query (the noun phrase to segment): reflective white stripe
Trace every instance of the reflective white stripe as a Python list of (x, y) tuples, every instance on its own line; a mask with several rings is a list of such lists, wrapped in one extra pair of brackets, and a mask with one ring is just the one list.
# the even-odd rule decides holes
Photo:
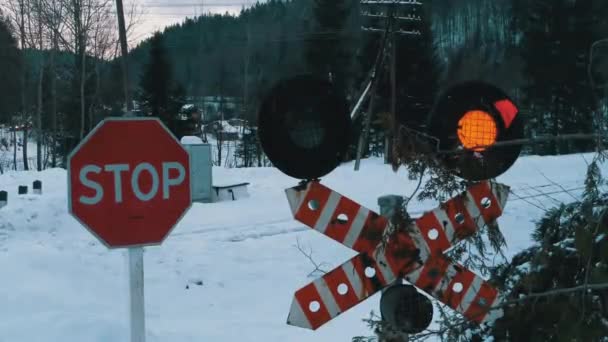
[(440, 227), (436, 227), (443, 230), (450, 244), (450, 248), (453, 244), (455, 239), (455, 233), (454, 228), (445, 211), (439, 208), (435, 209), (432, 212), (440, 223)]
[(311, 187), (312, 183), (309, 183), (304, 190), (297, 190), (294, 188), (290, 188), (285, 190), (292, 214), (295, 216), (300, 210), (303, 203)]
[(404, 277), (406, 281), (407, 281), (413, 285), (417, 282), (420, 277), (421, 274), (424, 267), (423, 265), (413, 271), (409, 273)]
[(485, 225), (485, 220), (479, 209), (479, 208), (475, 202), (475, 199), (469, 191), (466, 192), (467, 196), (466, 200), (464, 200), (466, 209), (476, 225), (478, 230), (482, 230)]
[(413, 230), (409, 232), (409, 235), (412, 239), (417, 248), (420, 250), (420, 257), (423, 262), (426, 262), (430, 255), (430, 248), (422, 235), (422, 233), (419, 228), (415, 223), (414, 225), (412, 225)]
[(490, 310), (484, 318), (482, 322), (482, 323), (493, 322), (500, 318), (504, 316), (504, 312), (502, 308), (498, 308), (502, 302), (502, 300), (499, 294), (495, 299), (491, 306), (492, 309)]
[(385, 251), (384, 249), (375, 249), (373, 256), (376, 261), (379, 268), (387, 284), (393, 283), (396, 279), (396, 277), (387, 261)]
[(497, 205), (500, 207), (501, 211), (503, 211), (506, 204), (510, 188), (502, 184), (490, 182), (489, 185), (490, 188), (492, 193), (497, 200), (498, 201)]
[(464, 313), (468, 310), (471, 304), (477, 295), (480, 289), (483, 282), (482, 278), (476, 275), (464, 296), (458, 308), (458, 312)]
[(345, 273), (352, 288), (355, 293), (360, 300), (366, 298), (365, 294), (363, 292), (363, 284), (359, 275), (357, 272), (351, 258), (351, 260), (346, 263), (342, 265), (342, 268)]
[(314, 227), (314, 229), (322, 233), (325, 233), (326, 229), (332, 218), (339, 202), (342, 196), (335, 191), (331, 191), (330, 195), (323, 209), (321, 214)]
[(294, 296), (288, 317), (287, 324), (303, 328), (312, 329), (311, 325), (304, 313), (303, 309), (297, 299)]
[(320, 278), (316, 280), (313, 283), (321, 298), (321, 300), (327, 309), (329, 313), (331, 318), (333, 318), (340, 314), (341, 312), (324, 278)]
[(456, 269), (453, 264), (450, 264), (447, 269), (445, 274), (437, 286), (434, 291), (439, 293), (443, 293), (447, 290), (449, 285), (452, 281), (452, 279), (459, 273)]
[(368, 217), (370, 212), (366, 207), (361, 206), (358, 211), (343, 242), (344, 245), (350, 248), (352, 248), (358, 239)]

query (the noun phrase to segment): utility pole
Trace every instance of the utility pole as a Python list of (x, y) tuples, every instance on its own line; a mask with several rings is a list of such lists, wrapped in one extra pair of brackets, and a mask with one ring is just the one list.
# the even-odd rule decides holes
[(246, 45), (244, 65), (243, 94), (243, 119), (249, 119), (249, 78), (251, 47), (251, 37), (250, 20), (248, 16), (246, 26)]
[[(421, 21), (420, 17), (410, 14), (402, 16), (397, 13), (398, 9), (403, 6), (420, 6), (423, 4), (415, 0), (361, 0), (362, 10), (361, 15), (371, 19), (385, 19), (385, 24), (384, 28), (369, 26), (363, 26), (361, 30), (372, 33), (383, 33), (382, 43), (380, 49), (376, 62), (371, 72), (370, 83), (357, 103), (351, 114), (351, 119), (354, 120), (358, 115), (358, 110), (361, 104), (368, 95), (370, 98), (370, 103), (364, 121), (364, 127), (359, 139), (355, 164), (355, 171), (360, 170), (360, 164), (366, 148), (373, 114), (374, 102), (374, 98), (381, 73), (384, 68), (384, 62), (386, 55), (390, 56), (391, 105), (391, 114), (395, 120), (396, 114), (396, 53), (397, 35), (420, 36), (420, 30), (406, 30), (402, 29), (395, 24), (399, 21)], [(392, 137), (388, 131), (385, 142), (385, 162), (390, 162), (391, 147)]]
[[(393, 127), (397, 124), (396, 115), (396, 99), (397, 93), (396, 87), (397, 83), (396, 76), (396, 52), (397, 54), (396, 46), (397, 42), (396, 37), (394, 24), (394, 20), (390, 23), (392, 24), (390, 29), (391, 33), (391, 43), (390, 64), (391, 72), (390, 70), (391, 92), (391, 107), (390, 112), (392, 123), (391, 128), (385, 132), (385, 164), (391, 163), (392, 159), (392, 149), (393, 135), (397, 130)], [(394, 9), (391, 13), (395, 13)]]
[(119, 37), (121, 49), (121, 62), (123, 77), (123, 83), (125, 98), (126, 109), (128, 113), (131, 113), (133, 109), (133, 105), (131, 97), (131, 93), (129, 87), (129, 78), (128, 55), (128, 45), (126, 33), (126, 28), (124, 15), (123, 4), (122, 0), (116, 0), (118, 23), (119, 33)]
[[(355, 164), (355, 171), (360, 170), (361, 157), (362, 159), (366, 146), (371, 125), (372, 115), (374, 108), (374, 100), (377, 86), (382, 70), (383, 70), (384, 60), (386, 56), (386, 48), (389, 32), (390, 25), (387, 25), (382, 40), (381, 46), (374, 66), (372, 70), (370, 84), (368, 87), (369, 91), (369, 106), (366, 114), (364, 118), (364, 126), (359, 139)], [(365, 91), (362, 96), (363, 97), (367, 96), (367, 91)], [(363, 99), (359, 99), (359, 103), (361, 103)], [(356, 111), (352, 115), (356, 115)]]

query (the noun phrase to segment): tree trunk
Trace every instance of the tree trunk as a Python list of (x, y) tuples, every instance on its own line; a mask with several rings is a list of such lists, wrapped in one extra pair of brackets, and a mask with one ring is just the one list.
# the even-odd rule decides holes
[(23, 145), (22, 154), (23, 160), (24, 170), (27, 171), (29, 170), (28, 155), (27, 151), (28, 137), (28, 124), (26, 119), (23, 130)]
[(99, 99), (99, 94), (101, 87), (99, 64), (97, 61), (94, 70), (96, 79), (95, 81), (95, 85), (94, 98), (90, 101), (88, 113), (89, 112), (88, 132), (89, 131), (91, 131), (94, 127), (95, 123), (94, 112), (95, 104), (98, 103)]
[[(23, 123), (23, 145), (22, 154), (24, 166), (24, 170), (29, 170), (28, 162), (27, 157), (27, 136), (28, 128), (27, 126), (28, 122), (26, 112), (26, 87), (25, 72), (21, 79), (21, 115)], [(25, 64), (25, 50), (26, 46), (25, 37), (25, 10), (25, 5), (23, 1), (20, 2), (21, 28), (20, 26), (22, 55), (24, 66)]]
[(41, 59), (41, 63), (38, 78), (37, 101), (36, 129), (36, 139), (37, 137), (36, 145), (37, 157), (36, 155), (37, 167), (37, 171), (42, 171), (42, 117), (43, 95), (43, 84), (44, 72), (43, 59)]
[[(555, 136), (559, 135), (559, 108), (560, 110), (559, 101), (555, 98), (554, 107), (552, 128), (553, 132), (554, 137)], [(553, 151), (555, 155), (559, 155), (560, 151), (559, 142), (555, 141), (553, 143)]]
[(262, 167), (262, 148), (258, 138), (256, 138), (256, 154), (258, 165), (258, 167)]
[(222, 141), (223, 129), (216, 134), (217, 141), (216, 139), (217, 144), (218, 158), (218, 166), (221, 166), (222, 164)]
[(84, 139), (85, 132), (86, 110), (85, 92), (86, 72), (86, 51), (83, 45), (82, 47), (81, 56), (81, 60), (80, 91), (80, 115), (81, 119), (80, 132), (80, 140)]
[(53, 33), (53, 47), (50, 53), (50, 74), (51, 80), (50, 84), (51, 90), (51, 113), (52, 129), (51, 142), (52, 146), (51, 151), (52, 160), (51, 164), (53, 168), (57, 167), (57, 104), (56, 81), (56, 68), (55, 55), (58, 48), (58, 38), (56, 33)]
[[(37, 171), (42, 171), (42, 141), (43, 137), (42, 130), (43, 90), (44, 66), (44, 55), (41, 55), (40, 60), (40, 66), (38, 78), (37, 101), (36, 129), (36, 139), (37, 137), (36, 145), (37, 157), (36, 155), (37, 167)], [(40, 50), (43, 50), (43, 44), (42, 19), (38, 17), (38, 34), (39, 46)], [(40, 0), (38, 0), (37, 4), (39, 15), (41, 15), (41, 5)]]
[(13, 119), (13, 126), (12, 124), (13, 130), (13, 145), (14, 149), (13, 158), (13, 167), (16, 172), (17, 170), (17, 137), (16, 124)]

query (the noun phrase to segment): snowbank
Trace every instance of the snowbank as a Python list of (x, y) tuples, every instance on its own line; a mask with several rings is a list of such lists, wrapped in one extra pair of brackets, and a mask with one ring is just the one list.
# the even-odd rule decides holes
[[(148, 340), (152, 342), (225, 341), (329, 342), (346, 341), (357, 335), (372, 335), (363, 321), (372, 310), (378, 312), (379, 294), (314, 332), (285, 325), (293, 293), (314, 279), (306, 277), (314, 268), (295, 246), (299, 242), (305, 249), (312, 250), (314, 259), (328, 270), (354, 256), (354, 252), (293, 221), (283, 190), (299, 182), (271, 168), (234, 169), (214, 168), (214, 179), (224, 182), (244, 180), (251, 183), (249, 189), (250, 197), (239, 201), (194, 205), (162, 247), (147, 248), (145, 255), (146, 301)], [(67, 176), (64, 170), (53, 169), (38, 173), (34, 172), (10, 173), (0, 176), (0, 189), (9, 190), (9, 205), (0, 211), (0, 341), (50, 342), (128, 341), (126, 256), (123, 250), (109, 251), (67, 213)], [(499, 222), (507, 240), (509, 257), (529, 246), (534, 223), (543, 213), (542, 207), (552, 207), (556, 201), (572, 201), (570, 195), (563, 193), (553, 181), (579, 196), (584, 182), (586, 162), (592, 156), (524, 157), (499, 180), (509, 185), (520, 200), (512, 195)], [(377, 197), (391, 193), (409, 195), (416, 186), (402, 169), (395, 174), (378, 159), (364, 161), (361, 172), (354, 172), (352, 163), (345, 164), (323, 179), (323, 183), (373, 209), (377, 209)], [(16, 197), (17, 185), (31, 183), (35, 178), (43, 181), (44, 195)], [(434, 208), (436, 202), (413, 203), (414, 212)], [(539, 195), (538, 190), (545, 192), (558, 191), (548, 197)]]

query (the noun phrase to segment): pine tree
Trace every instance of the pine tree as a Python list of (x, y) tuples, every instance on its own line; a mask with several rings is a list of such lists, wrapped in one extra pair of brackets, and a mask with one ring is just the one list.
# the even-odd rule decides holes
[(306, 44), (306, 60), (308, 64), (309, 71), (326, 79), (331, 79), (338, 89), (344, 89), (346, 93), (351, 84), (351, 77), (348, 73), (351, 71), (352, 53), (352, 49), (350, 45), (350, 37), (348, 33), (351, 12), (353, 7), (351, 0), (314, 0), (314, 5), (313, 10), (315, 22), (313, 25), (312, 32)]
[(434, 41), (431, 26), (431, 16), (429, 8), (425, 7), (419, 14), (422, 20), (411, 28), (421, 31), (421, 36), (398, 36), (396, 41), (398, 50), (397, 51), (397, 110), (399, 123), (418, 130), (425, 123), (437, 94), (440, 66), (435, 56)]
[(547, 211), (544, 217), (539, 221), (532, 235), (534, 245), (516, 255), (511, 260), (494, 268), (490, 280), (504, 296), (501, 307), (504, 315), (491, 325), (480, 326), (463, 320), (459, 315), (448, 315), (442, 323), (443, 339), (451, 341), (554, 341), (604, 341), (608, 333), (608, 327), (605, 323), (608, 318), (608, 232), (608, 194), (604, 189), (605, 182), (598, 166), (601, 159), (597, 158), (588, 167), (584, 193), (580, 201), (560, 205)]
[[(582, 201), (569, 204), (564, 204), (549, 211), (538, 224), (533, 236), (536, 244), (528, 250), (516, 256), (511, 264), (499, 268), (497, 274), (502, 283), (509, 284), (509, 299), (514, 300), (535, 293), (544, 293), (548, 295), (526, 300), (519, 300), (505, 308), (506, 315), (496, 323), (490, 332), (498, 340), (503, 340), (507, 335), (513, 340), (574, 341), (599, 341), (608, 335), (608, 326), (604, 323), (608, 317), (608, 291), (604, 289), (582, 289), (556, 294), (549, 293), (561, 289), (570, 289), (591, 284), (608, 284), (608, 195), (600, 190), (603, 180), (596, 161), (589, 166), (585, 191)], [(535, 322), (531, 326), (528, 322)]]
[(175, 83), (173, 75), (172, 67), (168, 58), (167, 53), (162, 34), (158, 32), (151, 38), (148, 63), (145, 67), (140, 86), (141, 90), (139, 98), (141, 108), (146, 115), (160, 118), (169, 128), (174, 134), (178, 135), (176, 122), (178, 114), (185, 101), (185, 89), (180, 85)]
[(6, 22), (0, 18), (0, 76), (3, 82), (0, 82), (0, 123), (8, 123), (19, 107), (20, 92), (19, 94), (22, 67), (22, 62), (15, 38), (13, 36)]
[[(598, 20), (593, 0), (572, 1), (568, 0), (534, 0), (529, 3), (529, 19), (525, 24), (522, 55), (525, 61), (525, 71), (529, 78), (528, 86), (525, 90), (527, 101), (533, 113), (528, 125), (531, 129), (530, 135), (547, 134), (556, 135), (570, 133), (591, 133), (593, 128), (592, 114), (594, 106), (591, 90), (588, 84), (587, 71), (588, 51), (596, 36), (594, 28)], [(587, 142), (571, 143), (564, 142), (545, 145), (539, 152), (551, 153), (555, 154), (589, 150), (593, 146)]]

